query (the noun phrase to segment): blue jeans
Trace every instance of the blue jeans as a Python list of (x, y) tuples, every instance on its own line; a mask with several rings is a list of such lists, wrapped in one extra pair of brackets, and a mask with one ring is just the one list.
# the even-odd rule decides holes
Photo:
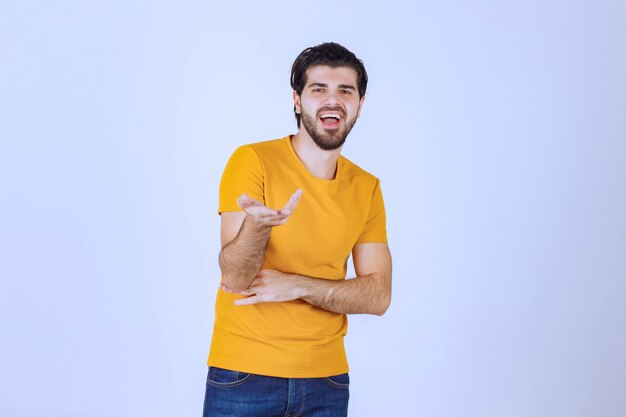
[(286, 378), (272, 377), (240, 372), (214, 367), (209, 367), (205, 393), (203, 417), (297, 417), (347, 417), (349, 394), (349, 377), (348, 373), (329, 377), (315, 378)]

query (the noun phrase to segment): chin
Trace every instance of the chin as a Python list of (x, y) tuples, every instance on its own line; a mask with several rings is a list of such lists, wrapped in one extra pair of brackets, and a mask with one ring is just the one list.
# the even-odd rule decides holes
[(339, 148), (345, 143), (346, 137), (338, 139), (334, 139), (322, 138), (318, 136), (311, 136), (318, 147), (324, 150), (334, 150)]

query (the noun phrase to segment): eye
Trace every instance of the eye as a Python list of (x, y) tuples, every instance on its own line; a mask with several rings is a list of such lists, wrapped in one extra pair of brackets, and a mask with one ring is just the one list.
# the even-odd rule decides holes
[(319, 88), (315, 88), (311, 91), (316, 92), (323, 92), (323, 88), (321, 88), (317, 87)]
[(352, 91), (351, 90), (343, 89), (342, 92), (343, 94), (347, 94), (348, 95), (352, 94)]

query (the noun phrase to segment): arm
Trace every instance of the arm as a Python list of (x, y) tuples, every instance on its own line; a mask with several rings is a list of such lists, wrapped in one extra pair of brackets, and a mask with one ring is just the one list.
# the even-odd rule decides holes
[(286, 206), (280, 210), (276, 210), (266, 207), (261, 203), (244, 194), (237, 201), (243, 212), (222, 212), (221, 217), (221, 237), (222, 249), (219, 256), (219, 263), (222, 274), (222, 284), (236, 290), (242, 290), (248, 287), (259, 271), (263, 261), (267, 244), (272, 227), (286, 223), (295, 208), (302, 192), (298, 189), (291, 197)]
[[(342, 314), (354, 314), (361, 313), (381, 315), (385, 313), (391, 301), (391, 288), (392, 264), (390, 252), (387, 243), (365, 243), (354, 246), (353, 255), (355, 270), (357, 277), (349, 280), (331, 280), (284, 273), (272, 270), (261, 270), (255, 279), (246, 290), (238, 292), (243, 295), (251, 295), (251, 297), (235, 301), (236, 305), (245, 305), (263, 302), (276, 302), (287, 301), (300, 298), (311, 304), (329, 311)], [(221, 287), (227, 291), (237, 292), (229, 288)]]
[(386, 243), (363, 243), (355, 246), (353, 250), (353, 258), (355, 270), (357, 277), (352, 279), (337, 281), (331, 281), (324, 279), (312, 278), (300, 281), (304, 295), (300, 297), (311, 304), (329, 311), (345, 314), (363, 313), (368, 314), (383, 315), (389, 306), (391, 301), (392, 262), (390, 251)]
[(221, 217), (221, 235), (222, 249), (218, 259), (222, 274), (222, 282), (232, 288), (239, 289), (246, 289), (261, 267), (270, 233), (272, 227), (267, 227), (256, 222), (244, 212), (222, 212)]

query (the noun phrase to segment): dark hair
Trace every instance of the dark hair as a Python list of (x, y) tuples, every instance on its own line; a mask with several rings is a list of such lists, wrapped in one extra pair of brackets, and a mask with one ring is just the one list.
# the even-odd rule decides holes
[[(363, 62), (352, 52), (338, 43), (329, 42), (320, 44), (316, 46), (307, 48), (300, 53), (294, 62), (291, 71), (291, 87), (295, 90), (298, 95), (301, 95), (307, 81), (306, 76), (306, 70), (310, 67), (320, 65), (325, 65), (333, 68), (342, 67), (348, 67), (354, 69), (357, 73), (357, 86), (359, 98), (365, 95), (367, 86), (368, 78)], [(296, 109), (294, 104), (294, 112), (299, 129), (300, 126), (300, 114), (296, 113)]]

